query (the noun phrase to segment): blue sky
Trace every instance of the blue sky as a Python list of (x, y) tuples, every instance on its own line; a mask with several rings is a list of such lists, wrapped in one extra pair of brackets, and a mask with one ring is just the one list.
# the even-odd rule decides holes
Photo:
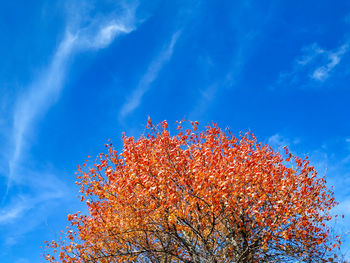
[(95, 156), (104, 150), (104, 145), (110, 138), (120, 150), (122, 132), (135, 136), (142, 134), (149, 115), (155, 123), (165, 119), (172, 123), (183, 118), (198, 121), (203, 125), (216, 121), (222, 129), (228, 127), (236, 134), (250, 130), (262, 141), (278, 149), (286, 145), (298, 156), (309, 156), (321, 175), (325, 174), (329, 185), (333, 185), (336, 197), (340, 203), (335, 212), (345, 214), (345, 219), (339, 223), (337, 228), (347, 240), (341, 249), (350, 257), (350, 102), (349, 82), (350, 78), (350, 2), (345, 0), (275, 1), (197, 1), (193, 0), (165, 1), (100, 1), (68, 0), (64, 1), (42, 0), (34, 1), (15, 0), (1, 1), (0, 16), (0, 183), (1, 195), (0, 218), (0, 261), (4, 263), (44, 262), (40, 248), (44, 240), (54, 240), (66, 225), (66, 214), (83, 209), (76, 197), (78, 189), (74, 186), (76, 166), (83, 163), (88, 155)]

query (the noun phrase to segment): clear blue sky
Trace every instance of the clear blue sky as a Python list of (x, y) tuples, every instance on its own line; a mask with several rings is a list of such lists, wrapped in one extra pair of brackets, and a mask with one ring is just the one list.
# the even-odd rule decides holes
[[(350, 0), (273, 1), (197, 1), (193, 0), (149, 1), (17, 0), (2, 1), (0, 7), (0, 187), (1, 191), (0, 224), (0, 263), (43, 262), (40, 247), (44, 241), (56, 238), (67, 223), (66, 214), (83, 209), (76, 198), (78, 188), (74, 185), (76, 166), (83, 163), (88, 155), (94, 156), (103, 151), (105, 142), (110, 138), (120, 150), (122, 132), (135, 136), (142, 134), (149, 115), (155, 123), (165, 119), (172, 123), (183, 118), (198, 121), (203, 125), (216, 121), (222, 129), (228, 127), (235, 133), (252, 130), (260, 140), (278, 149), (286, 145), (298, 156), (309, 156), (321, 175), (326, 174), (328, 185), (334, 185), (335, 196), (340, 203), (337, 211), (346, 215), (338, 229), (350, 240), (350, 37)], [(343, 247), (344, 253), (349, 250), (349, 240)]]

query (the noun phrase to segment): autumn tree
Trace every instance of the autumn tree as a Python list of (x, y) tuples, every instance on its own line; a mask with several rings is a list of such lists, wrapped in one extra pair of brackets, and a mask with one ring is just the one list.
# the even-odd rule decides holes
[(219, 129), (217, 125), (208, 126), (201, 132), (197, 130), (198, 123), (178, 123), (176, 135), (171, 135), (166, 121), (155, 126), (149, 121), (144, 135), (138, 139), (123, 136), (124, 147), (119, 153), (108, 143), (106, 153), (100, 154), (94, 166), (85, 165), (79, 169), (77, 184), (81, 187), (81, 201), (86, 202), (88, 214), (76, 213), (67, 217), (71, 225), (62, 239), (48, 243), (46, 259), (51, 262), (180, 262), (188, 263), (215, 262), (319, 262), (337, 261), (335, 251), (340, 244), (338, 239), (331, 238), (328, 224), (331, 219), (329, 211), (335, 204), (332, 191), (327, 188), (324, 179), (317, 176), (316, 172), (307, 159), (297, 158), (286, 149), (283, 154), (274, 151), (270, 146), (259, 143), (251, 133), (235, 137), (230, 132)]

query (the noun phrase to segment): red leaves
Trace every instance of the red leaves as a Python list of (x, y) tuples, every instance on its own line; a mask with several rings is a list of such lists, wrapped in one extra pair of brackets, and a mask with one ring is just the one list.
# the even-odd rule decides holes
[[(211, 251), (215, 251), (217, 258), (230, 258), (233, 263), (238, 251), (245, 249), (238, 247), (254, 244), (251, 257), (261, 260), (268, 249), (287, 255), (294, 254), (321, 256), (324, 251), (320, 248), (334, 249), (339, 243), (332, 244), (328, 238), (328, 229), (324, 227), (326, 221), (330, 219), (328, 212), (336, 203), (331, 192), (326, 188), (325, 181), (316, 177), (316, 172), (309, 162), (294, 156), (287, 149), (285, 158), (267, 146), (257, 142), (253, 134), (248, 133), (238, 138), (224, 133), (216, 124), (209, 126), (202, 132), (198, 132), (198, 122), (191, 122), (191, 127), (182, 133), (183, 121), (178, 123), (178, 134), (171, 137), (166, 121), (154, 126), (149, 118), (146, 127), (149, 133), (137, 139), (123, 135), (124, 149), (119, 155), (111, 144), (107, 144), (107, 154), (100, 154), (99, 161), (89, 169), (85, 168), (85, 163), (79, 170), (78, 183), (89, 207), (89, 215), (68, 215), (68, 219), (77, 232), (67, 232), (68, 240), (62, 242), (59, 258), (68, 262), (83, 262), (87, 259), (98, 262), (111, 262), (105, 260), (95, 261), (103, 255), (114, 255), (115, 262), (129, 262), (140, 256), (140, 248), (145, 248), (149, 251), (170, 250), (163, 247), (167, 240), (171, 240), (172, 248), (172, 262), (183, 262), (178, 258), (190, 258), (193, 251), (187, 251), (176, 236), (183, 236), (200, 246), (204, 244)], [(223, 247), (221, 239), (230, 238), (236, 240)], [(52, 243), (51, 248), (58, 249), (57, 243)], [(46, 257), (49, 261), (54, 262), (53, 257)], [(298, 250), (300, 246), (304, 246), (302, 253)]]

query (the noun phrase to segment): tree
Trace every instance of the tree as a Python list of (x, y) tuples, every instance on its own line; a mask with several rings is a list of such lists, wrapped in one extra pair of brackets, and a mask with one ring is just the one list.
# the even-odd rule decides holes
[(212, 262), (319, 262), (336, 261), (335, 249), (340, 246), (340, 241), (330, 237), (330, 230), (327, 223), (332, 219), (328, 211), (336, 204), (331, 190), (327, 189), (324, 178), (319, 178), (307, 159), (297, 158), (286, 149), (284, 154), (277, 153), (269, 146), (258, 142), (253, 134), (249, 133), (236, 137), (229, 133), (219, 129), (216, 124), (207, 127), (201, 132), (197, 131), (198, 122), (187, 124), (186, 130), (182, 127), (183, 123), (179, 121), (177, 135), (171, 136), (166, 120), (154, 127), (149, 119), (146, 129), (146, 134), (137, 139), (123, 135), (124, 148), (119, 154), (111, 144), (106, 145), (107, 150), (91, 168), (85, 165), (79, 168), (78, 183), (82, 192), (81, 200), (88, 206), (88, 214), (84, 215), (79, 212), (68, 216), (71, 226), (61, 241), (47, 243), (46, 259), (51, 262), (143, 262), (182, 262), (189, 263)]

